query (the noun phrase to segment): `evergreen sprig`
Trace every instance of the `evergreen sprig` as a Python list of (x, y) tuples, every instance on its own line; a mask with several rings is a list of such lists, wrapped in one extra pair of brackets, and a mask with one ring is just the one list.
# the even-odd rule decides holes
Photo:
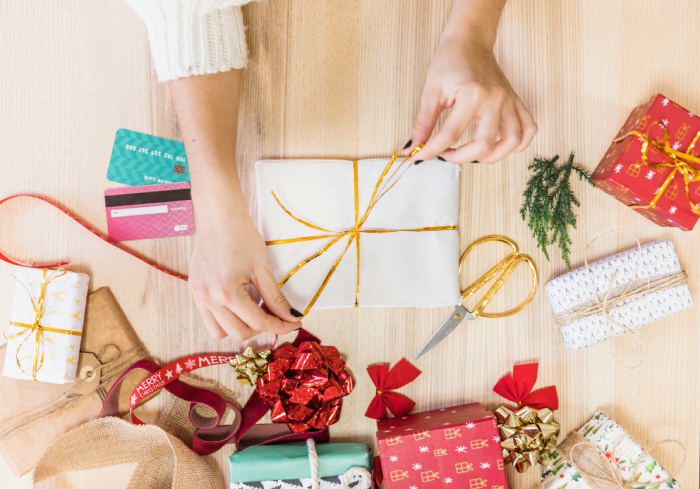
[(559, 155), (551, 159), (541, 159), (535, 158), (528, 168), (533, 174), (528, 181), (524, 193), (524, 202), (520, 210), (520, 214), (523, 220), (527, 220), (528, 226), (548, 261), (551, 260), (547, 251), (547, 246), (556, 243), (561, 251), (563, 259), (570, 270), (570, 246), (572, 242), (569, 234), (568, 225), (576, 229), (576, 217), (573, 207), (580, 207), (580, 203), (574, 194), (569, 181), (572, 173), (578, 174), (579, 179), (585, 181), (595, 187), (594, 182), (585, 170), (573, 164), (574, 157), (572, 153), (567, 163), (560, 167), (556, 165)]

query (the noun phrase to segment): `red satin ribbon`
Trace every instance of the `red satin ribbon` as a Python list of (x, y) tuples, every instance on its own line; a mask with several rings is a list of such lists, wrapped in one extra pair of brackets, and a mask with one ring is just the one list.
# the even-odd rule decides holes
[(409, 413), (416, 403), (404, 395), (396, 392), (391, 392), (404, 386), (415, 380), (422, 372), (406, 360), (402, 359), (391, 369), (385, 365), (368, 366), (367, 371), (376, 387), (377, 393), (371, 402), (365, 414), (366, 417), (374, 419), (386, 419), (388, 416), (387, 409), (396, 417), (400, 417)]
[[(164, 273), (184, 281), (188, 281), (188, 278), (166, 270), (138, 256), (132, 252), (125, 249), (115, 243), (86, 224), (78, 218), (60, 206), (44, 198), (31, 195), (23, 195), (10, 196), (0, 201), (0, 205), (8, 201), (16, 198), (25, 197), (36, 199), (49, 204), (59, 210), (99, 238), (122, 251), (136, 258), (146, 264)], [(59, 262), (59, 263), (40, 265), (33, 265), (29, 268), (55, 268), (70, 264), (67, 262)], [(13, 260), (0, 252), (0, 260), (13, 265), (22, 266), (29, 266)]]
[(493, 389), (494, 392), (518, 405), (518, 407), (526, 406), (536, 409), (540, 409), (547, 408), (553, 411), (558, 409), (558, 397), (555, 385), (551, 386), (531, 392), (537, 380), (538, 372), (538, 363), (531, 364), (519, 365), (513, 366), (513, 374), (500, 379)]
[[(235, 443), (240, 450), (249, 446), (283, 442), (302, 441), (311, 438), (320, 443), (328, 442), (330, 437), (327, 429), (319, 431), (303, 433), (293, 433), (285, 424), (255, 425), (267, 412), (268, 408), (255, 390), (241, 412), (215, 392), (191, 386), (177, 379), (184, 373), (212, 364), (224, 363), (231, 355), (216, 355), (196, 355), (173, 363), (164, 368), (149, 360), (142, 360), (133, 365), (119, 377), (107, 395), (100, 416), (119, 416), (119, 395), (124, 378), (130, 371), (138, 369), (148, 371), (151, 375), (139, 384), (132, 394), (142, 399), (162, 388), (174, 395), (190, 403), (190, 420), (196, 428), (191, 449), (200, 455), (210, 455), (229, 443)], [(313, 335), (301, 328), (293, 344), (298, 345), (305, 341), (321, 341)], [(207, 405), (216, 413), (216, 417), (208, 418), (198, 415), (195, 410), (197, 404)], [(238, 414), (233, 425), (220, 425), (227, 407)], [(133, 414), (134, 403), (130, 402), (131, 417), (134, 424), (145, 424)], [(184, 366), (188, 359), (193, 359), (197, 363), (191, 368)], [(164, 374), (171, 370), (171, 379)], [(181, 365), (181, 371), (177, 372), (177, 364)], [(165, 376), (164, 382), (157, 381)]]

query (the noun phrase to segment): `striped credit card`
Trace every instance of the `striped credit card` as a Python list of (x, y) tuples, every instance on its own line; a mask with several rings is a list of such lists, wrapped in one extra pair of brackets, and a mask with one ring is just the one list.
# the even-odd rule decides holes
[(116, 135), (107, 174), (107, 178), (111, 181), (132, 186), (190, 182), (189, 171), (184, 145), (180, 142), (149, 135), (124, 129), (118, 129)]
[(194, 231), (194, 221), (192, 203), (189, 182), (182, 183), (110, 189), (105, 191), (105, 200), (109, 239), (115, 242), (192, 235)]

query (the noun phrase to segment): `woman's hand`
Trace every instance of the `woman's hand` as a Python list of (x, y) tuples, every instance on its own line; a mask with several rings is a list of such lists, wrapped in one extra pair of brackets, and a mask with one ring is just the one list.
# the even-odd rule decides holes
[[(231, 200), (226, 198), (213, 200), (213, 205), (205, 209), (200, 206), (209, 204), (204, 196), (197, 202), (199, 219), (189, 281), (190, 290), (200, 312), (209, 335), (216, 339), (228, 336), (239, 343), (262, 332), (285, 334), (300, 328), (301, 313), (292, 308), (278, 287), (267, 258), (266, 245), (244, 207), (237, 210), (221, 204)], [(250, 284), (254, 285), (264, 301), (264, 308), (259, 307), (252, 299), (246, 287)]]
[[(183, 78), (169, 82), (170, 89), (186, 149), (192, 183), (192, 191), (197, 229), (189, 279), (189, 287), (210, 336), (218, 340), (228, 335), (236, 341), (244, 341), (261, 332), (285, 334), (299, 328), (302, 314), (292, 308), (279, 289), (267, 259), (265, 243), (248, 214), (236, 167), (236, 143), (240, 81), (240, 71), (233, 71)], [(245, 288), (250, 284), (254, 285), (264, 301), (264, 306), (259, 308)]]
[[(455, 5), (436, 53), (429, 68), (419, 110), (411, 134), (411, 138), (404, 150), (406, 155), (421, 143), (425, 143), (424, 148), (412, 158), (416, 164), (438, 156), (452, 163), (460, 164), (469, 162), (494, 163), (504, 158), (512, 152), (521, 152), (525, 150), (537, 132), (537, 126), (532, 116), (512, 88), (496, 61), (493, 50), (500, 13), (505, 0), (455, 0)], [(463, 135), (473, 118), (478, 124), (472, 141), (456, 149), (451, 149)], [(431, 137), (439, 115), (450, 106), (452, 110), (439, 131)]]

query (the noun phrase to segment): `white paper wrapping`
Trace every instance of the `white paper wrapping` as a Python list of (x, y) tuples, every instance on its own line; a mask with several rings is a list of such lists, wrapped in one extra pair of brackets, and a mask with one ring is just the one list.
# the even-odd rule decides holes
[[(44, 310), (39, 324), (43, 326), (82, 332), (84, 320), (89, 277), (84, 274), (68, 272), (63, 276), (55, 279), (46, 286), (44, 297)], [(37, 373), (37, 381), (58, 384), (71, 383), (75, 379), (81, 340), (81, 336), (43, 331), (43, 365)], [(15, 293), (10, 321), (25, 324), (34, 324), (36, 320), (31, 297), (37, 305), (43, 276), (43, 270), (22, 267), (17, 269)], [(31, 331), (27, 340), (22, 343), (27, 334), (8, 340), (3, 371), (4, 376), (20, 379), (33, 380), (32, 373), (36, 332)], [(6, 336), (28, 331), (25, 327), (11, 326)], [(17, 348), (22, 369), (17, 366)], [(49, 270), (47, 277), (61, 272)], [(38, 358), (41, 359), (41, 347)]]
[[(634, 330), (692, 307), (694, 303), (687, 283), (679, 283), (676, 287), (652, 293), (626, 306), (611, 311), (610, 318)], [(585, 302), (595, 300), (586, 269), (582, 267), (552, 280), (545, 285), (545, 289), (550, 299), (555, 316), (568, 312)], [(637, 266), (639, 250), (635, 248), (629, 251), (607, 258), (589, 265), (590, 272), (600, 299), (604, 297), (613, 274), (618, 271), (613, 287), (623, 286), (629, 283)], [(677, 273), (682, 271), (672, 240), (668, 240), (642, 245), (642, 260), (635, 279), (643, 280)], [(605, 340), (607, 328), (603, 313), (561, 327), (565, 345), (569, 349), (581, 349)], [(610, 338), (620, 335), (625, 331), (611, 322)]]
[[(359, 306), (435, 307), (459, 304), (461, 300), (458, 275), (459, 243), (457, 230), (385, 233), (379, 234), (361, 233)], [(335, 160), (275, 160), (256, 163), (260, 229), (265, 241), (327, 234), (298, 223), (283, 211), (272, 196), (272, 190), (288, 210), (296, 216), (320, 227), (335, 231), (345, 231), (354, 228), (355, 218), (353, 165), (351, 161)], [(459, 167), (435, 160), (431, 160), (410, 168), (399, 181), (374, 208), (362, 229), (407, 229), (458, 225)], [(349, 238), (344, 237), (324, 254), (309, 263), (292, 277), (281, 290), (296, 309), (303, 310), (311, 300), (336, 260), (341, 256)], [(342, 308), (355, 306), (357, 271), (356, 248), (353, 242), (313, 308)], [(267, 246), (268, 257), (278, 283), (300, 263), (320, 250), (330, 239)], [(358, 161), (360, 217), (364, 214), (376, 184), (389, 159), (374, 159)]]
[[(625, 481), (630, 481), (636, 469), (638, 476), (637, 481), (641, 483), (669, 480), (669, 474), (661, 465), (612, 418), (599, 410), (578, 432), (597, 448), (599, 453), (605, 457), (611, 465), (615, 466)], [(550, 464), (542, 467), (541, 478), (542, 489), (599, 489), (598, 485), (589, 485), (582, 475), (556, 451)], [(674, 479), (659, 486), (651, 486), (651, 489), (680, 489), (680, 485)], [(638, 489), (647, 489), (643, 485)]]

